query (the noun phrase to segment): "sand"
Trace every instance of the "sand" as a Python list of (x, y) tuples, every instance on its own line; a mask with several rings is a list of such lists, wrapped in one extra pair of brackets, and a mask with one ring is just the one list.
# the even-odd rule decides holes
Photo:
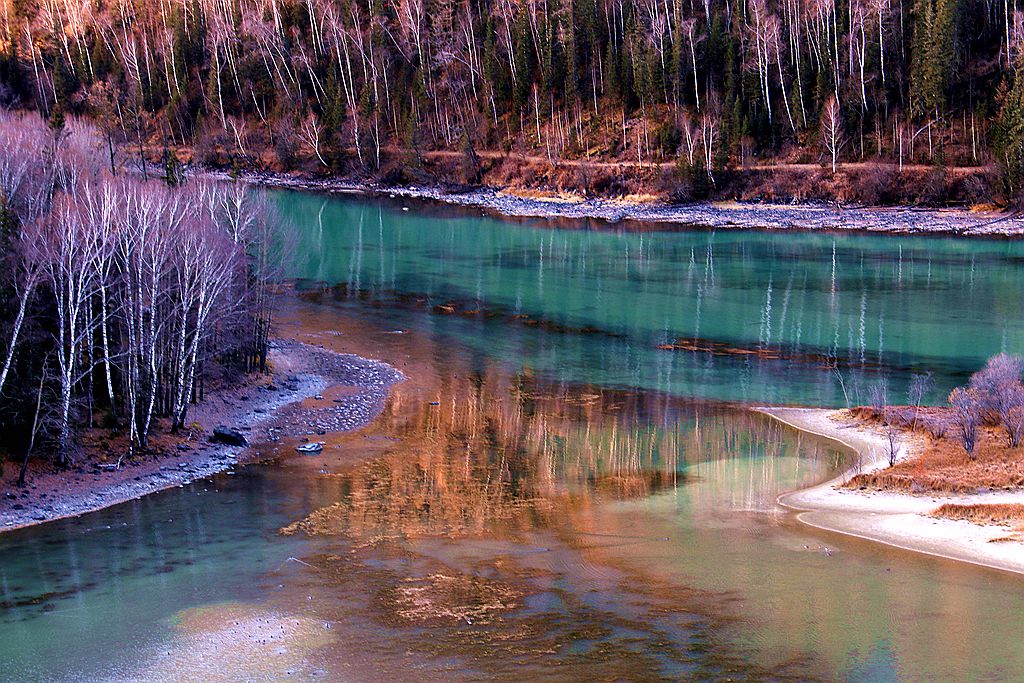
[(315, 650), (334, 643), (329, 623), (302, 615), (278, 613), (259, 606), (239, 603), (224, 603), (182, 610), (174, 621), (174, 636), (164, 649), (153, 654), (139, 670), (111, 676), (111, 681), (203, 681), (208, 682), (306, 680), (318, 678), (326, 680), (326, 673), (313, 662)]
[[(781, 505), (797, 511), (797, 519), (813, 527), (869, 540), (912, 551), (1011, 572), (1024, 574), (1024, 543), (1017, 541), (997, 541), (1008, 536), (1008, 528), (996, 525), (981, 525), (966, 521), (933, 518), (928, 515), (943, 504), (1024, 503), (1024, 491), (992, 492), (970, 495), (918, 495), (837, 488), (853, 474), (881, 469), (888, 465), (888, 442), (880, 431), (855, 422), (842, 411), (825, 409), (775, 408), (757, 409), (796, 429), (835, 441), (857, 453), (860, 461), (854, 470), (832, 480), (810, 488), (781, 495), (778, 500)], [(913, 453), (910, 447), (902, 445), (897, 458), (910, 457)]]

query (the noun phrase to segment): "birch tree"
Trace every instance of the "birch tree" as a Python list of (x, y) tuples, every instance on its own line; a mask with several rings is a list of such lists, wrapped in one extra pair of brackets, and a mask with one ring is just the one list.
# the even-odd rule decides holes
[[(102, 251), (107, 248), (96, 225), (90, 219), (88, 212), (82, 210), (72, 198), (66, 196), (58, 199), (53, 216), (39, 223), (42, 267), (54, 300), (56, 315), (56, 349), (58, 377), (60, 383), (58, 452), (61, 463), (68, 462), (71, 427), (71, 403), (81, 368), (83, 344), (93, 331), (94, 320), (89, 305), (96, 288), (95, 265)], [(92, 189), (87, 186), (81, 192), (87, 193)]]
[(839, 158), (846, 143), (841, 109), (836, 97), (832, 95), (828, 99), (822, 111), (820, 126), (822, 145), (831, 162), (831, 167), (833, 176), (837, 171)]

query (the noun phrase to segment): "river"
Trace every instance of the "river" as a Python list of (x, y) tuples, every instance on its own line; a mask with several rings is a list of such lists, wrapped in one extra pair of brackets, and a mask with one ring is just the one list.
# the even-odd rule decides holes
[(381, 358), (405, 372), (377, 422), (355, 434), (329, 434), (321, 457), (292, 456), (283, 444), (266, 444), (267, 462), (99, 512), (0, 536), (0, 679), (7, 680), (530, 680), (915, 680), (1018, 679), (1024, 672), (1017, 626), (1024, 611), (1024, 584), (1020, 578), (808, 529), (776, 506), (777, 494), (825, 480), (848, 467), (850, 455), (745, 409), (746, 404), (776, 403), (833, 406), (862, 402), (879, 382), (900, 402), (913, 372), (934, 372), (933, 403), (998, 350), (1021, 351), (1024, 242), (656, 228), (554, 221), (512, 221), (419, 202), (278, 192), (271, 197), (295, 235), (290, 273), (301, 293), (282, 297), (280, 333), (331, 348)]

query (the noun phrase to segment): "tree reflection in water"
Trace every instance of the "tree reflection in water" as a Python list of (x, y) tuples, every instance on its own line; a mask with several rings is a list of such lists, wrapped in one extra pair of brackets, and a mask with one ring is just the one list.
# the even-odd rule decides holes
[[(400, 437), (386, 453), (349, 473), (320, 475), (337, 481), (338, 501), (281, 530), (287, 534), (344, 535), (365, 544), (435, 535), (461, 536), (549, 527), (552, 516), (563, 519), (576, 509), (607, 500), (641, 498), (686, 485), (687, 481), (712, 470), (720, 471), (753, 460), (769, 465), (741, 491), (733, 490), (734, 481), (725, 480), (727, 497), (743, 509), (771, 504), (777, 492), (773, 462), (793, 447), (777, 424), (749, 410), (597, 389), (546, 385), (525, 374), (509, 377), (492, 372), (454, 380), (444, 400), (415, 408), (410, 416), (389, 406), (379, 427)], [(801, 455), (815, 459), (830, 457), (835, 467), (841, 454), (810, 443)]]
[(693, 589), (617, 565), (620, 551), (669, 540), (643, 528), (644, 514), (634, 515), (641, 528), (624, 528), (619, 508), (668, 495), (687, 500), (689, 515), (713, 515), (771, 508), (780, 487), (818, 480), (841, 464), (842, 454), (814, 442), (798, 443), (794, 435), (758, 413), (732, 406), (695, 403), (649, 393), (633, 393), (545, 383), (526, 373), (510, 375), (493, 366), (474, 373), (452, 372), (437, 401), (413, 403), (399, 386), (384, 412), (363, 440), (388, 441), (381, 454), (348, 470), (318, 474), (321, 500), (330, 501), (281, 532), (320, 541), (304, 560), (315, 578), (301, 588), (330, 607), (323, 613), (360, 633), (383, 626), (400, 629), (394, 646), (431, 658), (466, 658), (500, 679), (506, 663), (529, 663), (534, 674), (569, 665), (572, 678), (599, 676), (602, 666), (619, 677), (677, 676), (689, 671), (734, 672), (741, 678), (785, 677), (793, 666), (808, 674), (801, 661), (774, 662), (768, 668), (744, 663), (745, 655), (720, 642), (716, 631), (728, 622), (731, 595)]

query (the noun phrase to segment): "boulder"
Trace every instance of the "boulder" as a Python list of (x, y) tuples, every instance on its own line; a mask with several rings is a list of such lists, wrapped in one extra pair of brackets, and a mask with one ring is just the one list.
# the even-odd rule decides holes
[(241, 432), (236, 429), (221, 425), (214, 428), (212, 436), (210, 440), (214, 442), (235, 446), (247, 446), (248, 444), (246, 437)]

